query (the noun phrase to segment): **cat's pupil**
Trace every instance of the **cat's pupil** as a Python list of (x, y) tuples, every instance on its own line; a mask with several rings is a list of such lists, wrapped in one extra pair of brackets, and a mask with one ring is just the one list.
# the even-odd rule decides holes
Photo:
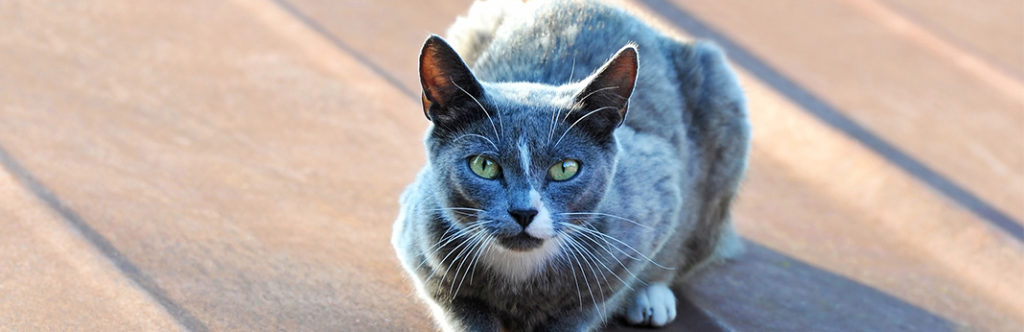
[(565, 159), (560, 162), (555, 164), (551, 166), (549, 170), (549, 174), (552, 179), (556, 181), (565, 181), (574, 177), (579, 170), (579, 165), (578, 161), (571, 159)]
[(469, 163), (471, 170), (477, 175), (486, 179), (493, 179), (497, 177), (500, 172), (500, 168), (498, 164), (489, 158), (481, 155), (477, 155), (470, 158)]

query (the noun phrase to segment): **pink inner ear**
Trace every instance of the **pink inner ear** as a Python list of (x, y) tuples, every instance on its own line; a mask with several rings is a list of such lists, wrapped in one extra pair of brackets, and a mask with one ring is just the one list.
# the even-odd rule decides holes
[(426, 98), (432, 103), (437, 103), (444, 107), (452, 96), (458, 94), (460, 89), (465, 89), (467, 94), (478, 95), (481, 89), (469, 69), (454, 50), (440, 37), (434, 36), (427, 40), (420, 56), (420, 77), (423, 90), (426, 94)]
[(611, 106), (610, 103), (617, 103), (621, 102), (623, 107), (626, 100), (609, 100), (605, 98), (594, 98), (593, 93), (611, 93), (623, 99), (627, 99), (632, 93), (635, 83), (638, 66), (637, 54), (635, 50), (632, 46), (626, 46), (615, 54), (603, 67), (599, 69), (591, 81), (578, 97), (580, 102), (596, 102), (599, 106), (594, 107)]
[(632, 87), (636, 78), (637, 64), (638, 66), (636, 50), (631, 47), (625, 47), (616, 54), (607, 67), (600, 75), (606, 83), (605, 86), (620, 86), (620, 90), (626, 96), (632, 92)]
[(627, 46), (619, 51), (611, 62), (612, 62), (612, 66), (616, 68), (616, 70), (629, 70), (631, 71), (635, 69), (637, 62), (637, 54), (635, 48)]
[(437, 52), (430, 48), (424, 55), (421, 65), (420, 74), (424, 84), (424, 88), (429, 89), (432, 94), (436, 93), (450, 85), (449, 80), (445, 74), (438, 58)]

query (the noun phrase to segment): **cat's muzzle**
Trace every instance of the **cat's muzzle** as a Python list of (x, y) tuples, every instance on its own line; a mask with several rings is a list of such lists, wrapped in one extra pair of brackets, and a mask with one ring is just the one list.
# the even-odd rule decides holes
[(510, 250), (517, 251), (527, 251), (535, 249), (539, 247), (544, 243), (543, 239), (536, 238), (530, 235), (527, 232), (523, 231), (515, 235), (500, 237), (498, 239), (499, 244)]

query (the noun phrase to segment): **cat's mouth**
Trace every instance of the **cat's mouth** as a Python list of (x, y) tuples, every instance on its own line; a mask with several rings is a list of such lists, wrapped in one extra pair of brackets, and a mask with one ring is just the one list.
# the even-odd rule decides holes
[(544, 239), (535, 238), (524, 231), (516, 235), (498, 238), (499, 244), (510, 250), (517, 251), (529, 251), (538, 248), (544, 243)]

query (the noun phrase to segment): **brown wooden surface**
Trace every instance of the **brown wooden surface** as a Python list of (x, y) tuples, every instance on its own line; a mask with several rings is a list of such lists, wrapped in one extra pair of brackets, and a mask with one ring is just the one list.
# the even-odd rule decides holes
[[(421, 139), (427, 124), (419, 109), (414, 57), (427, 33), (440, 33), (468, 7), (468, 1), (447, 2), (284, 0), (188, 1), (166, 2), (0, 1), (0, 210), (0, 330), (430, 330), (432, 323), (398, 268), (388, 241), (400, 191), (424, 161)], [(750, 170), (736, 210), (736, 224), (748, 242), (748, 253), (738, 261), (699, 276), (689, 288), (674, 330), (1020, 330), (1024, 324), (1024, 240), (1017, 232), (1024, 217), (1024, 31), (1024, 3), (1012, 1), (939, 5), (918, 0), (866, 1), (636, 1), (634, 9), (682, 35), (716, 38), (731, 54), (750, 101), (754, 140)], [(979, 213), (978, 206), (992, 208), (996, 215)], [(836, 113), (848, 122), (827, 120)]]

